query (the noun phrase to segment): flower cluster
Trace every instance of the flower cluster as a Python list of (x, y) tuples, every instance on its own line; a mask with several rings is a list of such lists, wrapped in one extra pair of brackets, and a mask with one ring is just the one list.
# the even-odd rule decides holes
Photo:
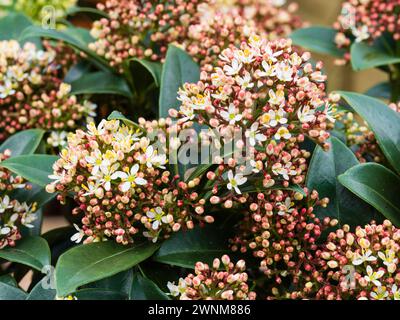
[(61, 147), (65, 142), (66, 132), (75, 129), (86, 122), (87, 117), (95, 116), (95, 105), (87, 101), (81, 104), (77, 101), (77, 97), (69, 94), (71, 89), (70, 85), (63, 83), (59, 73), (64, 63), (58, 64), (55, 58), (55, 51), (51, 50), (38, 50), (33, 43), (26, 43), (22, 48), (17, 41), (12, 40), (8, 41), (0, 41), (0, 112), (1, 116), (0, 125), (0, 142), (16, 132), (32, 128), (39, 128), (52, 131), (51, 136), (48, 141), (51, 147)]
[(317, 255), (318, 247), (317, 242), (320, 238), (323, 230), (335, 225), (337, 221), (326, 218), (322, 221), (314, 215), (314, 208), (320, 205), (326, 207), (328, 199), (318, 200), (318, 194), (315, 190), (305, 197), (302, 193), (291, 191), (274, 190), (268, 192), (260, 193), (248, 202), (247, 212), (239, 225), (240, 232), (231, 241), (232, 250), (244, 253), (250, 251), (256, 259), (260, 259), (260, 270), (266, 277), (268, 284), (264, 286), (266, 298), (288, 298), (295, 299), (307, 297), (306, 283), (316, 276), (318, 261)]
[(4, 153), (0, 153), (0, 249), (1, 249), (7, 246), (15, 246), (16, 241), (21, 238), (21, 225), (29, 228), (33, 227), (31, 223), (36, 219), (35, 210), (36, 204), (31, 204), (29, 205), (25, 202), (20, 202), (13, 198), (13, 191), (20, 189), (28, 189), (31, 187), (25, 183), (22, 177), (12, 175), (10, 171), (1, 167), (1, 162), (7, 159), (11, 156), (11, 152), (7, 149)]
[[(369, 128), (367, 122), (360, 123), (356, 118), (355, 120), (354, 114), (350, 112), (340, 114), (340, 120), (344, 125), (345, 134), (347, 139), (347, 144), (352, 148), (360, 162), (369, 162), (371, 161), (379, 163), (385, 163), (385, 157), (379, 145), (378, 144), (373, 132)], [(390, 103), (389, 107), (395, 111), (400, 113), (400, 104)]]
[[(353, 42), (372, 41), (380, 37), (387, 32), (391, 34), (394, 40), (400, 40), (400, 21), (398, 18), (398, 12), (400, 9), (400, 0), (351, 0), (345, 1), (342, 5), (342, 11), (338, 18), (337, 22), (334, 24), (334, 28), (338, 30), (335, 40), (336, 45), (340, 48), (348, 49)], [(343, 60), (337, 60), (337, 64), (343, 64), (350, 60), (350, 53), (346, 52)]]
[(83, 214), (82, 228), (72, 239), (79, 242), (85, 236), (85, 243), (113, 238), (119, 243), (125, 244), (132, 243), (137, 238), (146, 237), (155, 242), (159, 239), (168, 238), (171, 232), (175, 232), (183, 228), (192, 229), (196, 220), (201, 224), (213, 222), (213, 218), (204, 214), (204, 201), (193, 189), (200, 181), (196, 178), (188, 184), (180, 180), (179, 175), (174, 175), (168, 170), (166, 152), (175, 150), (180, 147), (170, 136), (179, 133), (179, 126), (171, 124), (171, 119), (148, 122), (141, 118), (137, 128), (125, 125), (117, 120), (103, 121), (96, 127), (94, 123), (89, 124), (87, 132), (80, 130), (68, 136), (68, 145), (61, 153), (61, 157), (54, 165), (54, 175), (50, 176), (55, 181), (47, 187), (48, 192), (59, 192), (58, 199), (63, 202), (68, 194), (74, 193), (78, 207), (73, 210), (73, 214)]
[(2, 8), (7, 8), (12, 7), (14, 11), (22, 12), (27, 15), (36, 22), (41, 23), (43, 22), (48, 23), (50, 19), (59, 19), (65, 17), (68, 9), (74, 6), (77, 2), (77, 0), (54, 0), (50, 1), (46, 0), (3, 0), (0, 4), (0, 13)]
[(189, 1), (177, 0), (140, 1), (136, 0), (109, 0), (104, 4), (98, 4), (98, 9), (107, 13), (109, 17), (94, 22), (91, 33), (96, 40), (88, 46), (101, 56), (105, 57), (113, 67), (118, 68), (122, 73), (124, 66), (124, 62), (133, 58), (146, 58), (156, 62), (164, 59), (169, 44), (175, 42), (179, 42), (187, 37), (188, 30), (188, 26), (192, 25), (197, 19), (198, 5), (206, 1), (194, 0)]
[(178, 284), (169, 282), (168, 286), (171, 295), (182, 300), (255, 300), (256, 296), (255, 292), (250, 291), (247, 281), (249, 276), (245, 272), (246, 268), (245, 261), (241, 260), (234, 264), (226, 254), (220, 259), (216, 258), (213, 262), (212, 268), (207, 264), (198, 261), (195, 266), (195, 274), (190, 274), (185, 278), (180, 278)]
[(321, 254), (324, 261), (321, 265), (321, 271), (326, 273), (324, 282), (315, 295), (317, 299), (348, 299), (371, 300), (384, 300), (391, 299), (400, 300), (400, 271), (399, 267), (400, 247), (400, 230), (394, 227), (390, 221), (386, 220), (381, 224), (372, 223), (363, 227), (357, 227), (354, 233), (350, 231), (349, 226), (345, 225), (328, 236), (327, 244)]
[(258, 32), (264, 32), (267, 36), (269, 40), (275, 40), (279, 38), (284, 38), (291, 34), (294, 30), (305, 26), (300, 17), (295, 13), (298, 9), (298, 4), (294, 2), (286, 5), (286, 0), (213, 0), (214, 5), (222, 12), (229, 12), (233, 15), (240, 17), (246, 21), (254, 21)]
[[(259, 36), (252, 36), (248, 43), (243, 43), (240, 48), (227, 48), (220, 55), (221, 65), (212, 72), (202, 72), (202, 80), (196, 84), (186, 84), (179, 90), (180, 110), (170, 109), (170, 116), (179, 118), (178, 122), (185, 126), (190, 126), (194, 123), (206, 125), (210, 128), (208, 133), (203, 135), (204, 141), (212, 139), (217, 148), (221, 148), (220, 138), (224, 147), (233, 141), (235, 154), (223, 158), (218, 156), (211, 160), (219, 165), (217, 172), (207, 172), (207, 179), (215, 181), (213, 193), (218, 193), (219, 186), (224, 185), (236, 195), (241, 195), (240, 186), (253, 179), (262, 180), (262, 187), (269, 188), (275, 185), (288, 186), (290, 182), (297, 184), (304, 182), (309, 152), (301, 149), (300, 144), (307, 136), (325, 148), (329, 148), (327, 128), (329, 121), (334, 121), (331, 114), (332, 108), (325, 93), (326, 76), (321, 73), (322, 63), (317, 63), (315, 70), (308, 61), (311, 56), (307, 53), (300, 55), (293, 51), (290, 40), (280, 40), (266, 43)], [(218, 203), (221, 199), (214, 197), (213, 203)], [(242, 159), (238, 155), (245, 154)]]

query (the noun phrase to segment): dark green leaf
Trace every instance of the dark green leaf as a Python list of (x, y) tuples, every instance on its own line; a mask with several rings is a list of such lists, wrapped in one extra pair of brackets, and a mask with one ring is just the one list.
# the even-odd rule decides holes
[(128, 85), (125, 80), (121, 77), (109, 72), (103, 71), (99, 71), (97, 72), (89, 73), (85, 74), (76, 80), (71, 83), (72, 91), (71, 89), (71, 94), (79, 95), (80, 94), (112, 94), (119, 95), (127, 97), (131, 99), (132, 98), (132, 94)]
[(27, 180), (40, 186), (44, 187), (52, 181), (47, 177), (53, 173), (52, 165), (56, 162), (58, 158), (57, 156), (43, 155), (38, 155), (34, 154), (32, 155), (24, 155), (10, 158), (4, 161), (2, 161), (1, 166), (2, 166), (17, 174), (21, 176)]
[(0, 282), (4, 283), (11, 286), (18, 287), (18, 285), (15, 279), (12, 275), (8, 274), (0, 276)]
[(11, 286), (5, 283), (0, 282), (0, 300), (25, 300), (27, 295), (26, 294), (25, 292), (13, 286)]
[(73, 6), (73, 7), (68, 8), (66, 13), (68, 14), (66, 15), (74, 15), (78, 13), (87, 13), (96, 15), (102, 17), (107, 18), (109, 17), (108, 14), (103, 11), (95, 9), (96, 8), (86, 7)]
[[(26, 28), (30, 27), (33, 23), (28, 17), (21, 13), (12, 12), (5, 16), (0, 19), (0, 40), (18, 40), (21, 34)], [(23, 44), (27, 42), (33, 42), (38, 48), (42, 47), (40, 39), (37, 37), (30, 37), (19, 43)]]
[(172, 108), (178, 109), (181, 103), (177, 100), (179, 88), (185, 83), (196, 83), (200, 78), (200, 68), (193, 60), (189, 54), (182, 50), (170, 44), (167, 54), (161, 77), (161, 82), (159, 106), (159, 117), (168, 117), (169, 115), (168, 111)]
[(152, 76), (154, 80), (157, 87), (159, 87), (161, 82), (162, 68), (163, 70), (162, 64), (158, 62), (154, 62), (148, 61), (144, 59), (138, 59), (134, 58), (136, 59), (131, 60), (142, 65)]
[(107, 289), (83, 289), (74, 293), (74, 297), (75, 295), (78, 300), (127, 300), (127, 295), (124, 294), (116, 291), (112, 291)]
[(389, 100), (391, 96), (391, 91), (390, 84), (387, 82), (382, 82), (384, 83), (379, 83), (379, 84), (369, 89), (365, 94), (372, 97), (377, 98), (385, 99)]
[(338, 219), (341, 225), (346, 224), (353, 226), (369, 223), (373, 219), (374, 215), (373, 209), (366, 203), (355, 196), (340, 184), (336, 178), (350, 168), (359, 164), (359, 163), (352, 151), (336, 138), (334, 137), (330, 139), (331, 147), (329, 151), (325, 152), (321, 147), (317, 147), (313, 155), (308, 172), (307, 181), (307, 187), (311, 190), (317, 190), (321, 198), (328, 197), (330, 201), (327, 208), (318, 207), (315, 211), (318, 217), (323, 218), (328, 216)]
[(105, 289), (112, 291), (121, 292), (127, 296), (129, 295), (133, 278), (133, 272), (131, 269), (126, 271), (121, 272), (113, 276), (97, 281), (88, 285), (87, 288)]
[(73, 292), (80, 286), (109, 277), (128, 269), (150, 257), (158, 248), (158, 245), (146, 242), (128, 246), (119, 245), (112, 240), (107, 242), (95, 243), (74, 247), (60, 256), (56, 268), (56, 281), (57, 291), (60, 296), (65, 296)]
[(50, 250), (46, 240), (40, 237), (27, 237), (18, 241), (15, 247), (7, 247), (1, 250), (0, 251), (0, 257), (9, 261), (14, 262), (20, 263), (31, 267), (39, 271), (40, 271), (46, 266), (50, 265)]
[(81, 60), (70, 68), (64, 79), (64, 82), (71, 84), (73, 82), (79, 79), (91, 70), (91, 63), (85, 60)]
[(228, 252), (228, 240), (226, 234), (213, 226), (208, 226), (203, 228), (198, 227), (192, 230), (179, 232), (173, 235), (161, 245), (160, 249), (153, 258), (155, 261), (167, 264), (193, 269), (195, 264), (200, 258), (203, 263), (212, 263), (214, 258), (220, 257)]
[(44, 131), (40, 129), (30, 129), (32, 130), (27, 130), (19, 132), (13, 135), (6, 140), (0, 147), (0, 152), (3, 152), (8, 149), (12, 151), (11, 155), (13, 156), (26, 155), (34, 153), (38, 147), (44, 135)]
[(337, 31), (332, 28), (317, 26), (295, 30), (290, 36), (294, 43), (294, 44), (305, 48), (312, 51), (319, 53), (332, 55), (337, 57), (341, 57), (345, 54), (345, 50), (338, 48), (335, 43), (335, 38)]
[(57, 290), (48, 288), (49, 284), (47, 282), (47, 277), (46, 277), (39, 282), (38, 282), (28, 295), (26, 299), (29, 300), (55, 300), (56, 298), (56, 291)]
[(381, 165), (373, 163), (367, 163), (352, 168), (339, 177), (339, 182), (355, 194), (373, 206), (387, 218), (391, 221), (398, 227), (400, 226), (400, 198), (398, 193), (398, 189), (400, 184), (400, 177)]
[(363, 95), (355, 93), (338, 91), (338, 92), (347, 103), (366, 121), (373, 132), (378, 142), (378, 143), (386, 157), (395, 170), (400, 174), (400, 115), (382, 102), (376, 99)]
[(130, 299), (133, 300), (170, 300), (168, 296), (158, 288), (156, 284), (149, 279), (144, 277), (138, 273), (135, 274), (133, 279), (132, 286), (130, 294)]

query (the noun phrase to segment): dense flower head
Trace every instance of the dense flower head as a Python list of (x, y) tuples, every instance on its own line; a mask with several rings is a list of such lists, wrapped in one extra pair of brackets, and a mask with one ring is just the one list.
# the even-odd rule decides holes
[(33, 128), (39, 128), (50, 131), (51, 135), (48, 144), (53, 147), (59, 147), (63, 145), (67, 132), (75, 129), (86, 122), (87, 117), (95, 116), (95, 105), (87, 101), (81, 104), (75, 95), (70, 95), (71, 86), (61, 81), (60, 71), (63, 67), (63, 60), (60, 65), (55, 58), (55, 52), (47, 46), (48, 50), (40, 50), (32, 43), (27, 43), (21, 47), (17, 41), (12, 40), (8, 41), (0, 41), (0, 113), (1, 117), (0, 124), (0, 142), (16, 132)]
[[(319, 200), (316, 190), (305, 196), (299, 192), (278, 190), (256, 194), (248, 203), (247, 212), (239, 225), (239, 233), (231, 241), (232, 251), (251, 252), (255, 258), (260, 259), (260, 270), (266, 277), (268, 283), (263, 289), (266, 298), (290, 298), (294, 299), (305, 297), (305, 284), (313, 278), (313, 273), (318, 269), (315, 262), (318, 248), (317, 242), (321, 237), (322, 232), (327, 228), (335, 225), (338, 221), (327, 218), (322, 220), (316, 217), (314, 209), (317, 205), (326, 206), (328, 202), (327, 198)], [(308, 192), (306, 188), (303, 192)]]
[(0, 4), (0, 14), (2, 9), (11, 6), (18, 12), (22, 12), (28, 16), (36, 22), (41, 23), (43, 22), (48, 23), (50, 18), (49, 14), (54, 15), (51, 18), (55, 20), (65, 17), (68, 9), (74, 6), (77, 2), (77, 0), (3, 0)]
[(16, 199), (13, 198), (15, 192), (19, 189), (30, 189), (30, 185), (26, 184), (22, 177), (13, 175), (8, 169), (1, 167), (1, 162), (11, 157), (11, 150), (6, 150), (2, 153), (0, 153), (0, 249), (1, 249), (7, 246), (15, 246), (17, 240), (21, 239), (21, 227), (24, 226), (29, 228), (33, 227), (31, 223), (36, 219), (35, 211), (36, 209), (36, 204), (28, 204), (25, 202), (20, 202)]
[(213, 222), (213, 218), (204, 214), (205, 200), (200, 198), (193, 188), (200, 182), (195, 179), (190, 186), (182, 181), (178, 175), (174, 175), (167, 169), (168, 163), (166, 152), (172, 152), (180, 147), (170, 137), (180, 131), (179, 126), (172, 124), (170, 119), (155, 120), (151, 122), (140, 119), (140, 124), (135, 127), (126, 125), (118, 120), (103, 121), (97, 126), (93, 123), (89, 124), (87, 131), (79, 130), (69, 135), (67, 147), (61, 152), (61, 157), (54, 165), (54, 175), (50, 176), (55, 181), (46, 188), (50, 192), (60, 192), (58, 199), (63, 202), (68, 194), (73, 193), (79, 206), (73, 210), (73, 214), (82, 214), (82, 228), (72, 239), (79, 241), (85, 236), (85, 243), (113, 238), (119, 243), (126, 244), (134, 242), (134, 239), (146, 237), (154, 242), (169, 237), (170, 233), (182, 229), (191, 229), (197, 221), (200, 225)]
[(293, 2), (286, 4), (287, 0), (212, 0), (215, 7), (222, 12), (230, 12), (230, 14), (240, 17), (246, 21), (254, 21), (258, 32), (264, 32), (267, 36), (269, 40), (273, 40), (286, 37), (292, 33), (296, 29), (303, 27), (305, 25), (296, 13), (298, 9), (298, 3)]
[[(387, 33), (391, 34), (394, 40), (400, 40), (400, 22), (398, 14), (400, 7), (400, 0), (351, 0), (349, 1), (344, 1), (342, 5), (342, 11), (334, 25), (338, 32), (335, 39), (336, 45), (340, 48), (344, 48), (348, 49), (353, 42), (372, 41)], [(348, 51), (344, 56), (344, 60), (337, 60), (338, 64), (342, 64), (351, 59)]]
[(321, 273), (325, 272), (324, 281), (316, 294), (316, 299), (348, 299), (371, 300), (385, 300), (390, 299), (400, 300), (400, 271), (399, 267), (400, 249), (400, 230), (393, 226), (390, 221), (386, 220), (381, 224), (372, 222), (364, 227), (357, 227), (353, 233), (347, 225), (329, 235), (321, 255), (324, 260), (320, 267)]
[[(344, 124), (344, 132), (346, 136), (347, 143), (352, 149), (360, 162), (370, 162), (385, 163), (386, 159), (376, 139), (374, 133), (370, 129), (366, 122), (361, 122), (355, 117), (353, 113), (349, 112), (339, 114), (339, 118), (340, 122)], [(389, 107), (396, 112), (400, 112), (400, 103), (390, 103)]]
[(235, 264), (230, 260), (229, 256), (225, 255), (221, 259), (215, 258), (211, 267), (207, 264), (202, 262), (197, 262), (195, 266), (195, 270), (194, 274), (190, 274), (184, 278), (180, 278), (177, 284), (169, 282), (168, 286), (171, 295), (181, 300), (255, 300), (256, 294), (249, 289), (248, 280), (248, 276), (246, 272), (245, 260), (240, 260)]
[(291, 183), (300, 184), (304, 181), (307, 168), (307, 158), (311, 155), (305, 150), (301, 149), (300, 145), (307, 136), (325, 148), (329, 148), (328, 139), (328, 123), (334, 120), (331, 115), (332, 107), (325, 93), (326, 76), (321, 73), (322, 64), (318, 62), (315, 69), (308, 61), (310, 56), (307, 52), (300, 56), (297, 52), (293, 51), (290, 40), (279, 40), (265, 43), (259, 36), (252, 36), (248, 43), (243, 43), (240, 48), (227, 48), (220, 55), (220, 66), (216, 67), (213, 72), (202, 72), (202, 80), (196, 84), (187, 83), (180, 89), (178, 99), (182, 102), (179, 110), (170, 109), (170, 115), (178, 118), (178, 122), (188, 128), (194, 123), (209, 127), (209, 132), (201, 134), (204, 141), (211, 139), (218, 149), (234, 142), (235, 153), (246, 153), (242, 160), (233, 155), (222, 159), (221, 154), (212, 160), (219, 165), (217, 172), (208, 172), (208, 179), (216, 181), (215, 188), (224, 183), (234, 194), (241, 194), (240, 186), (251, 180), (256, 176), (262, 180), (262, 187), (267, 188), (277, 185), (287, 186)]
[(166, 52), (169, 44), (186, 38), (188, 31), (188, 26), (194, 23), (198, 18), (197, 14), (199, 4), (203, 3), (208, 1), (193, 0), (189, 1), (177, 0), (139, 1), (137, 0), (109, 0), (104, 4), (98, 4), (98, 8), (108, 14), (109, 18), (104, 18), (94, 22), (91, 32), (96, 41), (88, 46), (100, 55), (105, 57), (109, 61), (111, 66), (115, 67), (122, 71), (124, 67), (124, 62), (132, 58), (145, 58), (155, 61), (162, 61), (165, 57)]

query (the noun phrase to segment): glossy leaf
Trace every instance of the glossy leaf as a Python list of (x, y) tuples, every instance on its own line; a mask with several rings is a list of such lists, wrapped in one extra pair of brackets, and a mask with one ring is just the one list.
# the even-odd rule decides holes
[(94, 8), (88, 7), (73, 6), (69, 8), (66, 10), (67, 15), (74, 15), (78, 13), (85, 13), (97, 15), (97, 16), (107, 18), (109, 17), (107, 13), (105, 12)]
[(161, 77), (161, 81), (159, 105), (159, 117), (168, 117), (169, 115), (168, 111), (172, 108), (178, 109), (181, 103), (177, 100), (179, 88), (185, 83), (196, 83), (200, 78), (200, 67), (195, 63), (190, 55), (184, 51), (170, 44), (166, 57)]
[(56, 298), (56, 290), (54, 289), (49, 288), (51, 283), (47, 283), (47, 277), (45, 277), (35, 285), (35, 286), (28, 295), (26, 299), (29, 300), (55, 300)]
[(219, 229), (212, 226), (208, 226), (203, 228), (198, 227), (192, 230), (179, 232), (173, 235), (161, 245), (160, 249), (153, 258), (155, 261), (167, 264), (193, 269), (195, 264), (201, 256), (202, 261), (206, 263), (212, 263), (213, 259), (219, 257), (228, 252), (227, 235)]
[(0, 300), (25, 300), (27, 296), (25, 292), (20, 289), (5, 283), (0, 282)]
[(170, 300), (170, 298), (163, 292), (161, 290), (154, 282), (147, 278), (146, 278), (139, 274), (135, 274), (133, 279), (132, 286), (130, 294), (130, 299), (133, 300)]
[(389, 100), (391, 96), (391, 91), (390, 84), (387, 82), (383, 82), (376, 85), (374, 86), (368, 90), (365, 94), (372, 97), (377, 98), (385, 99)]
[(370, 206), (350, 192), (339, 183), (337, 177), (350, 168), (359, 164), (357, 159), (351, 150), (344, 145), (339, 139), (334, 137), (330, 139), (331, 147), (329, 151), (325, 152), (321, 147), (317, 147), (313, 155), (308, 172), (307, 181), (307, 187), (311, 190), (317, 190), (321, 198), (328, 197), (330, 201), (327, 208), (317, 207), (315, 211), (318, 217), (323, 218), (328, 216), (338, 219), (341, 225), (346, 224), (354, 226), (370, 222), (374, 216), (374, 211)]
[(131, 99), (132, 98), (132, 94), (128, 85), (125, 80), (121, 77), (109, 72), (101, 71), (97, 71), (99, 72), (87, 73), (71, 83), (71, 94), (79, 95), (80, 94), (112, 94), (124, 96)]
[[(18, 40), (22, 32), (28, 27), (32, 26), (33, 22), (24, 14), (15, 12), (11, 12), (5, 16), (0, 19), (0, 40)], [(29, 41), (34, 43), (39, 49), (42, 46), (39, 38), (35, 37), (31, 37), (19, 42), (22, 44)]]
[(297, 30), (292, 33), (290, 37), (295, 45), (300, 46), (312, 51), (319, 53), (332, 55), (337, 57), (341, 57), (345, 54), (345, 50), (337, 48), (334, 40), (337, 33), (337, 31), (332, 28), (317, 26), (309, 27)]
[(73, 294), (78, 300), (127, 300), (127, 295), (117, 291), (114, 291), (106, 289), (83, 289), (78, 291)]
[(46, 240), (40, 237), (27, 237), (18, 241), (15, 247), (7, 247), (1, 250), (0, 251), (0, 257), (9, 261), (23, 264), (31, 267), (39, 271), (43, 270), (43, 267), (51, 264), (50, 258), (50, 250)]
[(10, 274), (8, 274), (0, 276), (0, 282), (7, 284), (11, 286), (18, 287), (18, 285), (14, 277)]
[(138, 59), (134, 58), (133, 61), (140, 64), (141, 65), (151, 74), (154, 80), (157, 87), (159, 87), (161, 82), (161, 78), (162, 70), (163, 69), (162, 64), (158, 62), (154, 62), (143, 59)]
[(44, 131), (40, 129), (31, 129), (29, 130), (22, 131), (15, 134), (10, 137), (0, 145), (0, 152), (3, 152), (8, 149), (11, 150), (11, 155), (13, 156), (26, 155), (34, 153), (38, 147), (44, 135)]
[(378, 143), (386, 157), (395, 170), (400, 174), (400, 115), (389, 107), (384, 103), (376, 99), (360, 94), (348, 92), (338, 92), (342, 97), (354, 110), (357, 113), (366, 121), (373, 132), (378, 142)]
[(339, 182), (355, 194), (370, 204), (374, 207), (398, 227), (400, 227), (400, 199), (398, 191), (400, 183), (400, 177), (388, 169), (381, 165), (374, 163), (365, 163), (352, 168), (339, 177)]
[(126, 271), (121, 272), (113, 276), (97, 281), (88, 285), (87, 288), (105, 289), (111, 291), (120, 292), (128, 296), (130, 292), (133, 278), (133, 272), (131, 269)]
[(357, 71), (362, 70), (383, 66), (400, 63), (400, 57), (394, 53), (389, 52), (386, 47), (377, 43), (373, 45), (365, 42), (355, 42), (351, 47), (351, 61), (353, 69)]
[(52, 181), (47, 177), (53, 173), (52, 165), (56, 162), (58, 158), (57, 156), (43, 155), (38, 155), (34, 154), (32, 155), (24, 155), (10, 158), (4, 161), (2, 161), (1, 165), (6, 168), (15, 173), (21, 176), (27, 180), (40, 186), (44, 187)]
[(109, 277), (128, 269), (148, 258), (158, 249), (158, 245), (146, 242), (127, 246), (120, 245), (111, 240), (107, 242), (95, 243), (74, 247), (60, 256), (56, 268), (56, 283), (58, 295), (65, 296), (73, 292), (80, 286)]

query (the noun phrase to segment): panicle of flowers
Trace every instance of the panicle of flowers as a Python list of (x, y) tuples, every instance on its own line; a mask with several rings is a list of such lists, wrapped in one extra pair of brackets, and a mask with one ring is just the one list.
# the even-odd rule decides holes
[(101, 56), (105, 57), (109, 61), (110, 65), (118, 69), (122, 72), (124, 69), (124, 62), (132, 58), (145, 58), (155, 61), (162, 61), (165, 57), (166, 52), (169, 44), (175, 42), (179, 42), (187, 37), (188, 30), (188, 26), (198, 20), (197, 15), (198, 5), (208, 1), (192, 0), (188, 1), (176, 0), (140, 1), (138, 0), (109, 0), (104, 4), (98, 4), (98, 9), (107, 13), (109, 17), (94, 22), (91, 33), (96, 40), (88, 46)]
[(88, 125), (87, 131), (79, 130), (69, 135), (67, 147), (61, 152), (61, 157), (54, 165), (54, 174), (49, 177), (55, 181), (47, 187), (48, 192), (59, 192), (58, 199), (63, 203), (67, 195), (73, 193), (78, 206), (73, 210), (73, 214), (82, 214), (82, 227), (76, 226), (78, 232), (72, 239), (78, 242), (85, 238), (85, 243), (96, 241), (104, 241), (111, 238), (122, 244), (132, 243), (136, 239), (145, 237), (155, 242), (159, 239), (167, 239), (172, 232), (176, 232), (182, 228), (189, 229), (193, 228), (196, 221), (201, 225), (213, 222), (213, 217), (204, 214), (204, 201), (194, 189), (201, 182), (195, 178), (189, 185), (182, 181), (178, 175), (174, 175), (167, 169), (168, 161), (166, 154), (180, 147), (170, 138), (180, 132), (180, 126), (172, 124), (170, 119), (155, 120), (151, 122), (140, 119), (139, 124), (136, 128), (124, 124), (117, 120), (103, 121), (97, 126), (92, 123)]
[[(255, 258), (260, 259), (260, 271), (266, 276), (267, 282), (262, 288), (267, 299), (285, 298), (296, 299), (307, 297), (306, 283), (318, 276), (317, 254), (318, 246), (317, 242), (321, 237), (322, 232), (328, 227), (336, 225), (337, 221), (326, 218), (322, 220), (316, 217), (314, 211), (315, 207), (320, 206), (326, 207), (329, 201), (327, 198), (319, 200), (317, 191), (313, 191), (305, 196), (300, 192), (276, 190), (256, 194), (249, 199), (246, 213), (239, 225), (239, 233), (231, 241), (231, 247), (233, 251), (238, 251), (242, 253), (251, 252)], [(303, 192), (309, 192), (305, 188)]]
[(400, 271), (399, 267), (400, 249), (400, 230), (392, 225), (391, 221), (385, 220), (382, 225), (372, 222), (364, 227), (357, 227), (354, 233), (346, 224), (340, 229), (330, 234), (321, 254), (321, 273), (325, 272), (325, 280), (316, 292), (316, 299), (348, 299), (371, 300), (400, 300)]
[[(355, 117), (353, 113), (350, 112), (340, 113), (340, 122), (344, 124), (344, 132), (346, 136), (347, 143), (352, 149), (360, 162), (369, 162), (371, 161), (379, 163), (384, 163), (386, 158), (381, 149), (376, 139), (374, 133), (370, 129), (366, 122), (359, 122)], [(395, 111), (400, 113), (400, 103), (390, 103), (389, 107)]]
[(2, 153), (0, 153), (0, 249), (1, 249), (7, 246), (15, 246), (17, 240), (21, 239), (21, 225), (29, 228), (33, 227), (32, 222), (37, 219), (35, 213), (36, 208), (36, 204), (28, 204), (25, 202), (20, 202), (13, 198), (13, 191), (20, 189), (30, 189), (30, 185), (26, 184), (22, 177), (13, 175), (10, 171), (2, 167), (1, 166), (1, 162), (11, 157), (11, 150), (6, 150)]
[(344, 64), (351, 59), (349, 49), (353, 42), (372, 41), (387, 33), (391, 34), (394, 40), (400, 40), (400, 22), (398, 13), (400, 9), (400, 0), (353, 0), (349, 1), (344, 1), (342, 5), (342, 11), (333, 27), (338, 30), (335, 40), (336, 45), (347, 50), (342, 60), (337, 60), (337, 64)]
[[(328, 139), (328, 123), (334, 120), (332, 116), (332, 107), (325, 93), (326, 76), (321, 73), (322, 63), (317, 63), (315, 70), (309, 61), (310, 55), (306, 53), (300, 55), (292, 49), (291, 41), (284, 39), (266, 43), (261, 37), (252, 36), (248, 43), (243, 43), (240, 48), (227, 48), (220, 54), (220, 66), (215, 68), (213, 72), (202, 72), (202, 80), (196, 84), (187, 83), (179, 90), (179, 98), (181, 105), (179, 110), (170, 109), (170, 115), (177, 118), (184, 127), (189, 127), (194, 123), (207, 125), (210, 129), (208, 134), (203, 134), (203, 141), (210, 139), (216, 144), (222, 139), (217, 148), (222, 148), (233, 141), (235, 154), (224, 158), (219, 155), (211, 160), (219, 165), (217, 172), (207, 172), (207, 178), (211, 181), (215, 181), (213, 194), (219, 194), (218, 189), (230, 190), (225, 207), (230, 208), (232, 194), (241, 197), (241, 185), (256, 178), (262, 181), (262, 187), (269, 188), (277, 184), (287, 187), (291, 182), (298, 184), (304, 182), (309, 152), (301, 149), (299, 145), (307, 136), (325, 148), (329, 148)], [(213, 197), (212, 202), (218, 203), (225, 199)], [(237, 154), (246, 153), (241, 162)]]
[(49, 145), (53, 147), (60, 147), (65, 143), (64, 139), (67, 131), (74, 130), (86, 122), (87, 117), (95, 117), (96, 105), (86, 101), (82, 104), (78, 101), (76, 96), (70, 94), (71, 86), (61, 81), (60, 70), (66, 62), (61, 61), (61, 66), (58, 62), (60, 58), (55, 57), (56, 52), (46, 45), (48, 50), (40, 50), (32, 43), (26, 43), (22, 48), (16, 40), (0, 41), (0, 112), (1, 116), (0, 125), (0, 142), (16, 132), (33, 128), (38, 128), (53, 131), (48, 141)]
[(296, 13), (298, 9), (298, 4), (295, 2), (290, 2), (288, 5), (286, 0), (212, 0), (214, 6), (222, 12), (240, 17), (246, 21), (253, 21), (258, 31), (265, 33), (269, 40), (275, 40), (279, 38), (284, 38), (291, 34), (296, 29), (304, 27), (305, 23), (301, 19)]
[(28, 16), (33, 20), (38, 23), (49, 22), (49, 14), (54, 15), (50, 18), (55, 20), (65, 17), (68, 9), (77, 4), (77, 0), (58, 0), (46, 1), (42, 0), (38, 1), (26, 0), (17, 0), (9, 1), (5, 0), (0, 3), (0, 15), (3, 8), (5, 9), (11, 5), (13, 9), (18, 12), (22, 12)]
[(184, 278), (180, 278), (177, 285), (168, 281), (168, 287), (172, 296), (182, 300), (255, 300), (256, 296), (255, 292), (250, 291), (248, 283), (248, 276), (246, 272), (245, 260), (240, 260), (235, 264), (230, 260), (229, 256), (225, 255), (220, 259), (214, 259), (212, 267), (207, 264), (198, 261), (195, 266), (195, 270), (194, 274), (190, 274)]

